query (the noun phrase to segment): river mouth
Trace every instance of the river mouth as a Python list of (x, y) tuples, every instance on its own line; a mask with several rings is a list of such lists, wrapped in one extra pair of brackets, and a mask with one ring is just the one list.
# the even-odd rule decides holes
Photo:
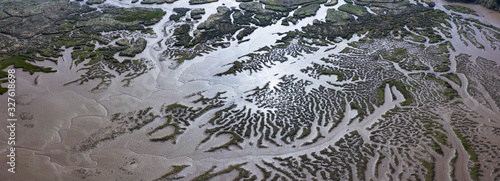
[[(188, 1), (152, 5), (114, 0), (108, 0), (100, 5), (90, 5), (105, 10), (107, 5), (126, 8), (141, 7), (160, 8), (167, 13), (156, 24), (148, 26), (155, 34), (148, 34), (137, 31), (117, 31), (102, 36), (120, 36), (106, 44), (98, 44), (94, 50), (108, 46), (116, 47), (119, 39), (136, 40), (142, 38), (148, 43), (143, 51), (127, 58), (116, 53), (113, 57), (121, 64), (129, 59), (141, 60), (147, 68), (125, 86), (130, 75), (104, 67), (111, 78), (103, 89), (92, 89), (101, 85), (100, 79), (94, 79), (80, 84), (71, 82), (85, 76), (88, 60), (76, 65), (73, 54), (80, 50), (64, 46), (57, 64), (50, 61), (38, 61), (35, 65), (57, 69), (56, 73), (43, 74), (18, 71), (18, 109), (24, 118), (18, 128), (19, 172), (31, 171), (26, 175), (5, 176), (12, 180), (21, 180), (39, 176), (44, 180), (101, 180), (106, 179), (147, 180), (180, 178), (184, 180), (208, 179), (217, 180), (241, 178), (265, 178), (300, 179), (375, 180), (425, 178), (430, 175), (439, 180), (450, 180), (456, 178), (474, 179), (473, 173), (479, 170), (483, 172), (481, 179), (492, 180), (498, 176), (494, 154), (500, 121), (498, 86), (499, 75), (500, 37), (500, 14), (488, 11), (476, 5), (457, 4), (476, 11), (478, 16), (454, 12), (443, 7), (451, 3), (438, 0), (435, 8), (443, 11), (446, 17), (429, 29), (442, 39), (435, 42), (423, 27), (413, 27), (410, 23), (382, 37), (374, 37), (375, 28), (346, 36), (328, 37), (329, 13), (332, 8), (354, 23), (377, 24), (364, 19), (363, 11), (372, 16), (383, 16), (388, 10), (373, 6), (354, 6), (364, 8), (358, 12), (340, 9), (350, 2), (342, 1), (333, 6), (320, 5), (315, 15), (295, 20), (292, 14), (309, 5), (301, 5), (290, 13), (289, 19), (282, 18), (266, 26), (248, 25), (257, 29), (240, 40), (236, 37), (244, 28), (216, 40), (211, 40), (189, 48), (173, 46), (170, 42), (180, 41), (180, 26), (187, 24), (191, 28), (188, 33), (191, 38), (196, 39), (196, 28), (216, 14), (225, 19), (224, 11), (231, 12), (229, 21), (236, 25), (234, 16), (241, 7), (240, 2), (222, 1), (200, 5), (190, 5)], [(171, 21), (169, 16), (177, 13), (179, 7), (204, 8), (205, 12), (200, 19), (194, 20), (189, 13), (179, 21)], [(178, 61), (179, 52), (195, 51), (196, 47), (205, 51), (191, 59)], [(30, 167), (34, 163), (45, 166), (38, 168)], [(309, 32), (317, 32), (319, 36), (309, 36)], [(489, 149), (493, 151), (483, 153), (478, 150)], [(282, 25), (283, 21), (289, 21), (288, 26)], [(52, 175), (43, 173), (54, 171)]]

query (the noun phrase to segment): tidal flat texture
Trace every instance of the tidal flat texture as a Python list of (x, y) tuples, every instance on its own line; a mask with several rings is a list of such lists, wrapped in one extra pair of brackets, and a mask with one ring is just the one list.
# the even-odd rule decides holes
[[(0, 180), (337, 180), (500, 180), (500, 48), (500, 15), (497, 3), (490, 1), (478, 1), (479, 5), (443, 1), (383, 0), (152, 0), (28, 0), (24, 1), (0, 0), (0, 100), (16, 99), (15, 175), (7, 170), (12, 166), (3, 163), (0, 169)], [(4, 131), (0, 135), (0, 161), (7, 163), (9, 158), (9, 128), (10, 110), (0, 105), (0, 125)], [(15, 70), (15, 96), (10, 95), (11, 70)]]

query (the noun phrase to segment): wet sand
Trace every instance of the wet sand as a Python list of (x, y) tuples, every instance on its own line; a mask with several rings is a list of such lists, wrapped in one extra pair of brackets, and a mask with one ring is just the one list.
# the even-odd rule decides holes
[[(39, 64), (56, 68), (59, 72), (51, 74), (40, 74), (39, 85), (33, 85), (34, 77), (26, 73), (19, 73), (18, 93), (26, 96), (26, 100), (29, 104), (19, 105), (18, 109), (33, 114), (35, 118), (25, 123), (33, 123), (35, 127), (18, 126), (19, 157), (18, 170), (29, 171), (26, 175), (17, 174), (15, 180), (25, 180), (35, 175), (48, 180), (71, 180), (84, 178), (75, 171), (79, 167), (84, 167), (86, 172), (91, 175), (87, 180), (110, 180), (122, 175), (124, 180), (155, 179), (168, 171), (172, 165), (194, 165), (181, 172), (190, 178), (209, 169), (211, 164), (229, 165), (249, 161), (248, 165), (277, 156), (295, 156), (321, 150), (353, 130), (358, 130), (365, 140), (369, 140), (369, 133), (366, 129), (383, 114), (403, 101), (403, 95), (393, 87), (385, 87), (385, 104), (378, 108), (365, 121), (348, 124), (350, 118), (356, 117), (357, 111), (347, 108), (346, 117), (336, 129), (329, 134), (322, 130), (327, 137), (313, 145), (297, 148), (291, 146), (279, 147), (271, 146), (267, 149), (257, 149), (250, 146), (244, 146), (244, 150), (234, 147), (232, 152), (204, 152), (212, 144), (218, 144), (228, 139), (225, 135), (221, 140), (213, 140), (207, 144), (199, 146), (197, 141), (186, 141), (173, 145), (168, 143), (158, 144), (147, 141), (146, 132), (165, 121), (158, 119), (149, 125), (135, 132), (121, 136), (114, 140), (103, 143), (97, 148), (88, 152), (76, 153), (69, 152), (71, 147), (97, 130), (110, 124), (109, 119), (112, 114), (145, 108), (149, 106), (156, 107), (177, 102), (188, 105), (196, 105), (188, 102), (184, 97), (192, 93), (208, 90), (205, 94), (210, 96), (220, 91), (226, 91), (231, 101), (243, 103), (239, 96), (248, 90), (269, 82), (276, 84), (281, 76), (287, 74), (294, 74), (303, 79), (313, 81), (313, 86), (326, 85), (326, 79), (313, 79), (298, 72), (313, 61), (332, 53), (337, 53), (347, 47), (347, 43), (359, 40), (357, 35), (349, 41), (345, 40), (337, 44), (337, 48), (328, 52), (320, 51), (305, 55), (298, 60), (291, 57), (289, 61), (276, 64), (274, 68), (251, 74), (243, 73), (237, 76), (217, 77), (212, 76), (228, 68), (223, 66), (235, 60), (240, 56), (252, 52), (260, 47), (272, 45), (280, 38), (276, 33), (296, 29), (311, 23), (313, 19), (324, 19), (327, 7), (322, 6), (317, 15), (300, 21), (297, 25), (284, 27), (280, 23), (257, 30), (248, 37), (251, 41), (239, 44), (235, 41), (231, 42), (231, 47), (213, 52), (186, 62), (175, 69), (166, 68), (172, 62), (159, 62), (159, 54), (166, 48), (155, 50), (154, 45), (165, 37), (161, 31), (174, 7), (188, 6), (187, 1), (158, 5), (168, 13), (154, 28), (158, 36), (147, 39), (148, 43), (147, 50), (135, 57), (152, 60), (156, 67), (148, 73), (134, 80), (131, 87), (123, 87), (120, 81), (114, 81), (110, 87), (102, 92), (96, 93), (88, 91), (97, 82), (91, 82), (82, 86), (76, 85), (63, 86), (62, 84), (78, 78), (82, 74), (75, 71), (80, 67), (71, 67), (71, 49), (67, 49), (58, 66), (45, 62)], [(455, 149), (459, 154), (455, 168), (458, 178), (466, 178), (468, 157), (459, 140), (454, 137), (453, 146), (436, 166), (436, 170), (447, 170), (436, 174), (436, 178), (449, 180), (447, 163), (453, 157)], [(208, 116), (213, 115), (215, 111), (209, 111), (190, 129), (177, 140), (200, 140), (206, 137), (201, 132)], [(478, 112), (482, 112), (494, 120), (498, 113), (477, 105), (468, 94), (466, 82), (462, 76), (463, 87), (456, 87), (467, 106), (476, 107)], [(485, 21), (500, 26), (500, 14), (491, 12), (478, 5), (465, 5), (476, 10)], [(484, 51), (463, 46), (454, 31), (451, 41), (457, 50), (452, 57), (464, 52), (477, 56), (484, 56)], [(197, 24), (207, 19), (209, 14), (215, 13), (215, 8), (223, 3), (230, 7), (239, 5), (233, 1), (222, 1), (193, 7), (204, 7), (207, 12)], [(152, 7), (149, 5), (133, 4), (114, 0), (109, 0), (105, 3), (125, 7)], [(0, 142), (4, 143), (8, 133), (3, 129)], [(440, 0), (436, 2), (438, 8), (448, 3)], [(489, 58), (499, 57), (500, 53), (489, 54)], [(446, 125), (447, 131), (452, 131), (451, 125)], [(302, 142), (310, 141), (314, 136), (310, 136)], [(392, 94), (396, 96), (396, 100), (390, 100)], [(4, 119), (6, 114), (0, 114), (0, 118)], [(96, 174), (92, 171), (99, 170), (101, 174)], [(336, 8), (345, 2), (341, 1)], [(5, 127), (4, 121), (0, 126)]]

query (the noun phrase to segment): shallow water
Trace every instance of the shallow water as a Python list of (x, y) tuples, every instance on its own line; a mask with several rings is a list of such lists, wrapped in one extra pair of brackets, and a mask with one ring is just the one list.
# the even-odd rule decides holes
[[(313, 62), (320, 63), (319, 59), (330, 54), (337, 54), (348, 46), (347, 43), (358, 41), (365, 35), (356, 35), (352, 38), (335, 44), (336, 48), (326, 52), (327, 47), (321, 47), (318, 51), (295, 58), (288, 55), (288, 61), (274, 65), (259, 72), (247, 72), (221, 77), (213, 75), (227, 70), (227, 64), (237, 60), (241, 56), (253, 52), (261, 47), (274, 45), (276, 41), (281, 38), (277, 33), (290, 31), (311, 24), (314, 19), (324, 20), (328, 8), (336, 8), (346, 2), (340, 0), (338, 5), (330, 7), (321, 6), (316, 16), (303, 19), (295, 25), (281, 26), (281, 21), (273, 25), (258, 29), (246, 38), (251, 40), (241, 43), (232, 40), (230, 47), (218, 50), (185, 62), (174, 69), (169, 68), (173, 60), (160, 61), (160, 55), (167, 48), (163, 42), (169, 37), (162, 32), (166, 26), (170, 26), (168, 19), (174, 7), (203, 7), (207, 13), (194, 26), (206, 20), (209, 15), (216, 12), (216, 8), (224, 3), (227, 7), (236, 7), (239, 3), (232, 1), (221, 1), (214, 3), (190, 6), (187, 1), (179, 1), (172, 4), (153, 5), (131, 4), (127, 1), (107, 0), (105, 4), (123, 7), (160, 7), (168, 13), (158, 24), (151, 26), (158, 36), (145, 38), (148, 42), (146, 50), (135, 57), (151, 60), (154, 64), (154, 68), (132, 82), (131, 87), (123, 87), (121, 81), (114, 81), (105, 91), (95, 92), (88, 91), (98, 83), (92, 82), (82, 85), (73, 84), (66, 86), (62, 84), (79, 78), (82, 72), (76, 72), (81, 66), (72, 65), (71, 55), (72, 47), (65, 50), (57, 65), (47, 61), (37, 64), (57, 69), (58, 73), (40, 74), (38, 86), (33, 84), (35, 76), (19, 72), (19, 93), (29, 95), (32, 100), (31, 104), (19, 106), (20, 110), (31, 112), (35, 117), (36, 127), (32, 129), (20, 128), (19, 144), (26, 154), (36, 154), (25, 158), (39, 159), (53, 170), (69, 166), (79, 166), (93, 168), (114, 168), (123, 163), (123, 159), (140, 158), (140, 163), (127, 165), (123, 169), (141, 173), (141, 171), (152, 171), (149, 177), (160, 175), (172, 165), (188, 164), (195, 166), (187, 168), (185, 174), (200, 174), (209, 169), (211, 164), (229, 165), (239, 163), (243, 160), (254, 163), (277, 156), (295, 156), (322, 150), (353, 130), (358, 130), (364, 139), (369, 141), (369, 132), (367, 128), (380, 119), (382, 115), (405, 100), (403, 96), (395, 87), (385, 86), (385, 103), (379, 107), (363, 121), (349, 121), (357, 115), (357, 111), (348, 107), (341, 123), (330, 134), (325, 130), (320, 130), (325, 137), (313, 145), (296, 148), (291, 145), (276, 147), (270, 144), (268, 149), (260, 149), (244, 144), (242, 150), (233, 146), (231, 152), (204, 152), (213, 144), (219, 144), (229, 139), (225, 134), (218, 140), (211, 139), (207, 144), (197, 145), (206, 136), (199, 133), (204, 131), (206, 123), (215, 110), (205, 113), (183, 134), (176, 140), (194, 140), (178, 142), (175, 146), (168, 143), (160, 144), (149, 142), (146, 133), (155, 127), (162, 124), (163, 120), (157, 119), (142, 129), (119, 137), (100, 146), (92, 151), (76, 154), (68, 152), (69, 147), (89, 136), (92, 132), (108, 125), (110, 116), (115, 113), (137, 110), (150, 106), (155, 108), (177, 102), (190, 106), (194, 104), (185, 96), (202, 91), (207, 98), (225, 90), (228, 103), (234, 102), (256, 111), (262, 109), (243, 100), (241, 96), (247, 91), (256, 87), (261, 87), (270, 82), (271, 87), (277, 84), (284, 75), (293, 75), (297, 78), (313, 82), (305, 91), (321, 86), (334, 87), (325, 81), (336, 81), (336, 76), (322, 76), (318, 79), (314, 79), (300, 72), (300, 69), (307, 67)], [(499, 63), (500, 51), (492, 51), (486, 54), (484, 50), (465, 45), (460, 41), (456, 24), (452, 23), (452, 39), (448, 39), (457, 50), (451, 53), (452, 72), (456, 71), (455, 55), (466, 53), (476, 57), (481, 56)], [(465, 104), (485, 116), (494, 119), (500, 114), (498, 109), (492, 110), (480, 105), (467, 93), (467, 79), (461, 73), (462, 87), (455, 86)], [(500, 14), (492, 13), (477, 5), (466, 5), (479, 13), (482, 20), (500, 26)], [(468, 158), (460, 155), (455, 169), (465, 172)], [(461, 148), (459, 140), (455, 139), (452, 149), (463, 155), (467, 153)], [(104, 173), (98, 176), (101, 179), (108, 178), (116, 173)], [(450, 152), (441, 163), (448, 163), (454, 153)], [(441, 171), (448, 169), (445, 164), (439, 164), (436, 168)], [(438, 0), (436, 8), (443, 9), (441, 5), (450, 3)], [(450, 179), (444, 174), (438, 173), (437, 179)], [(313, 132), (304, 142), (310, 141), (317, 133)], [(449, 124), (444, 129), (453, 130)], [(492, 50), (487, 43), (486, 51)], [(157, 47), (157, 42), (161, 42), (162, 47)], [(350, 83), (348, 80), (338, 84)], [(409, 73), (397, 67), (403, 73)], [(397, 100), (391, 99), (394, 94)], [(432, 70), (422, 72), (433, 73)]]

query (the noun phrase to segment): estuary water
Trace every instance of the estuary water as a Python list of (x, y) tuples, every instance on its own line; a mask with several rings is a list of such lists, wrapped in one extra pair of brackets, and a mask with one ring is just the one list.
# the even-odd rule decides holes
[[(348, 107), (345, 112), (346, 116), (331, 133), (321, 130), (325, 138), (312, 145), (296, 148), (291, 146), (276, 147), (271, 145), (266, 149), (258, 149), (247, 144), (240, 150), (233, 148), (231, 152), (205, 152), (210, 146), (224, 143), (231, 138), (224, 135), (203, 145), (197, 144), (207, 136), (202, 133), (209, 118), (216, 110), (208, 112), (202, 116), (178, 139), (185, 140), (174, 145), (167, 143), (159, 144), (148, 141), (147, 132), (162, 124), (165, 120), (158, 119), (139, 130), (104, 143), (95, 149), (80, 153), (71, 152), (71, 146), (91, 136), (95, 132), (109, 125), (109, 120), (112, 114), (143, 109), (150, 106), (156, 108), (174, 103), (179, 103), (190, 106), (200, 106), (185, 96), (202, 91), (204, 96), (211, 97), (220, 92), (224, 92), (228, 102), (256, 110), (263, 109), (242, 99), (246, 91), (263, 86), (269, 82), (271, 86), (276, 85), (284, 75), (293, 75), (298, 78), (312, 82), (306, 91), (320, 86), (333, 87), (326, 81), (336, 81), (336, 76), (323, 76), (316, 80), (299, 71), (328, 55), (338, 53), (348, 46), (348, 43), (360, 40), (366, 35), (355, 35), (349, 40), (345, 39), (328, 47), (319, 47), (317, 52), (296, 57), (287, 56), (288, 61), (281, 63), (277, 62), (273, 67), (257, 72), (244, 72), (234, 76), (213, 76), (228, 69), (228, 64), (247, 54), (266, 46), (273, 46), (283, 35), (277, 34), (298, 29), (312, 23), (314, 19), (324, 20), (328, 8), (337, 8), (346, 2), (342, 0), (335, 6), (329, 7), (321, 6), (316, 15), (299, 21), (296, 25), (282, 26), (280, 21), (273, 25), (260, 28), (247, 37), (248, 41), (240, 43), (236, 40), (231, 40), (228, 48), (221, 48), (172, 67), (174, 60), (161, 61), (161, 55), (166, 49), (164, 42), (171, 36), (168, 32), (172, 30), (172, 23), (168, 19), (175, 7), (205, 8), (206, 13), (202, 19), (194, 23), (195, 27), (216, 11), (217, 6), (237, 7), (239, 3), (231, 0), (223, 0), (213, 3), (198, 5), (189, 5), (188, 1), (178, 1), (171, 4), (147, 5), (137, 3), (133, 4), (128, 1), (108, 0), (103, 4), (124, 7), (151, 7), (162, 8), (167, 13), (160, 22), (152, 26), (156, 36), (145, 37), (148, 43), (145, 51), (135, 57), (149, 60), (154, 66), (149, 72), (133, 80), (130, 87), (123, 87), (119, 74), (107, 89), (96, 92), (89, 91), (98, 81), (92, 81), (82, 85), (65, 83), (79, 78), (84, 73), (77, 70), (83, 66), (74, 66), (71, 57), (72, 48), (66, 48), (57, 65), (48, 61), (38, 63), (38, 65), (56, 68), (57, 73), (44, 74), (36, 73), (32, 75), (18, 70), (18, 93), (23, 101), (16, 109), (33, 115), (32, 120), (24, 120), (18, 128), (19, 152), (19, 169), (32, 171), (31, 175), (15, 175), (22, 179), (38, 174), (54, 180), (67, 180), (72, 178), (71, 171), (78, 167), (103, 170), (108, 170), (91, 178), (99, 180), (115, 178), (119, 170), (135, 173), (128, 176), (129, 180), (148, 179), (156, 179), (173, 165), (191, 165), (184, 174), (198, 175), (209, 169), (212, 164), (229, 165), (248, 161), (249, 165), (278, 156), (297, 156), (306, 153), (322, 150), (351, 131), (358, 130), (363, 137), (368, 139), (370, 133), (366, 130), (386, 112), (405, 100), (402, 94), (394, 87), (385, 86), (385, 104), (377, 108), (365, 121), (350, 123), (350, 119), (356, 117), (357, 111)], [(466, 53), (476, 57), (481, 56), (499, 63), (500, 51), (494, 51), (486, 55), (483, 50), (466, 46), (460, 41), (455, 24), (451, 23), (453, 27), (451, 42), (457, 51), (451, 53), (452, 71), (456, 70), (456, 62), (454, 57), (461, 53)], [(490, 109), (477, 103), (467, 92), (467, 79), (461, 75), (462, 86), (451, 84), (457, 89), (465, 104), (486, 116), (493, 119), (500, 114), (498, 109)], [(464, 5), (477, 11), (482, 21), (500, 26), (500, 15), (487, 10), (477, 5)], [(453, 149), (460, 154), (455, 169), (467, 174), (467, 153), (459, 147), (460, 141), (456, 138)], [(438, 179), (449, 179), (445, 172), (436, 173)], [(448, 153), (440, 163), (447, 163), (454, 155)], [(450, 13), (441, 6), (449, 3), (439, 0), (436, 7)], [(1, 138), (7, 138), (8, 132), (4, 129)], [(442, 164), (437, 166), (438, 170), (449, 168)], [(41, 169), (29, 166), (33, 164), (42, 165)], [(256, 173), (261, 173), (255, 168), (248, 168)], [(50, 170), (54, 175), (42, 174)], [(309, 141), (314, 137), (310, 136), (302, 142)], [(1, 119), (6, 119), (5, 114), (0, 114)], [(338, 84), (347, 84), (352, 82), (345, 81)], [(448, 123), (445, 129), (452, 130)], [(6, 122), (2, 122), (0, 126), (5, 127)], [(325, 51), (335, 45), (334, 49)], [(6, 150), (4, 145), (0, 150)], [(389, 99), (394, 96), (396, 100)]]

